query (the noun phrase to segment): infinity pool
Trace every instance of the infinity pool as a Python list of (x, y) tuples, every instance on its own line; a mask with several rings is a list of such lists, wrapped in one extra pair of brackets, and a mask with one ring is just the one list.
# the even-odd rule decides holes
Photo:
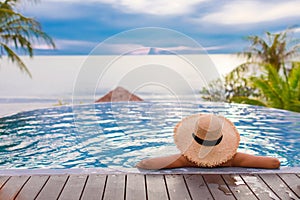
[(0, 169), (8, 169), (23, 168), (27, 169), (46, 168), (109, 168), (115, 169), (134, 168), (135, 164), (142, 159), (154, 156), (160, 156), (178, 153), (178, 151), (173, 143), (173, 128), (183, 117), (199, 112), (221, 114), (233, 121), (241, 135), (241, 142), (238, 151), (259, 155), (267, 155), (279, 158), (283, 166), (300, 167), (300, 114), (281, 110), (253, 106), (234, 104), (180, 102), (180, 105), (172, 101), (153, 102), (107, 103), (57, 107), (30, 111), (0, 118)]

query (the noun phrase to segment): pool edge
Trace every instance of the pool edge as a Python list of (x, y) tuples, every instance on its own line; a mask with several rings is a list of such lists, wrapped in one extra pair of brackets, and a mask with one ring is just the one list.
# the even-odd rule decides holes
[(32, 175), (63, 175), (67, 174), (71, 175), (82, 174), (267, 174), (274, 173), (278, 174), (283, 173), (300, 173), (300, 167), (283, 167), (279, 169), (263, 169), (247, 168), (229, 167), (224, 168), (183, 168), (163, 170), (142, 170), (134, 168), (135, 169), (120, 169), (98, 168), (84, 168), (62, 169), (0, 169), (0, 176), (9, 176)]

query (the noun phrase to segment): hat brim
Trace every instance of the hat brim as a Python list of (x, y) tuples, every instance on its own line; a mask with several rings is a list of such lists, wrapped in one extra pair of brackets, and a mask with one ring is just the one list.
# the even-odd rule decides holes
[(218, 166), (226, 162), (231, 159), (236, 153), (239, 145), (240, 139), (240, 135), (238, 131), (232, 122), (221, 116), (217, 116), (224, 119), (224, 125), (223, 123), (222, 133), (223, 137), (221, 142), (218, 145), (211, 147), (204, 146), (197, 143), (192, 136), (195, 126), (200, 117), (206, 114), (196, 114), (187, 117), (183, 119), (178, 123), (174, 129), (174, 141), (177, 147), (186, 158), (190, 161), (202, 167), (213, 167)]

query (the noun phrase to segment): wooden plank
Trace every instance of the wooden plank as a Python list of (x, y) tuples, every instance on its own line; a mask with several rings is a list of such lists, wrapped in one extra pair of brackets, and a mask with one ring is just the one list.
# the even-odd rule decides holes
[(16, 198), (16, 200), (25, 199), (34, 199), (39, 193), (46, 182), (48, 180), (49, 176), (31, 176), (30, 178), (24, 186)]
[(0, 192), (0, 198), (1, 200), (12, 199), (16, 197), (20, 190), (29, 178), (29, 176), (12, 176), (1, 189)]
[(123, 175), (72, 175), (69, 177), (66, 175), (61, 175), (47, 176), (14, 176), (10, 177), (6, 176), (0, 176), (0, 199), (34, 199), (38, 194), (37, 199), (81, 199), (111, 199), (144, 199), (172, 199), (235, 199), (265, 199), (299, 199), (300, 189), (300, 177), (296, 174), (272, 174), (250, 175), (190, 175), (154, 175), (128, 174), (127, 176)]
[(126, 199), (131, 200), (146, 200), (146, 192), (145, 183), (145, 179), (144, 175), (140, 174), (129, 174), (127, 175), (126, 194)]
[(102, 199), (103, 194), (106, 181), (106, 175), (98, 174), (93, 174), (88, 176), (88, 179), (83, 192), (81, 200), (96, 200)]
[(184, 177), (186, 181), (187, 186), (190, 192), (192, 199), (201, 199), (212, 200), (213, 198), (201, 175), (184, 175)]
[(203, 175), (203, 177), (211, 193), (215, 199), (220, 199), (224, 200), (235, 199), (232, 192), (230, 190), (220, 175), (206, 174), (207, 175)]
[(103, 199), (106, 200), (116, 200), (121, 199), (123, 200), (125, 195), (125, 175), (121, 174), (117, 174), (119, 175), (108, 175), (106, 185)]
[(297, 199), (297, 197), (286, 185), (276, 174), (263, 174), (259, 175), (265, 182), (277, 195), (278, 196), (282, 199)]
[(234, 195), (236, 199), (247, 200), (255, 200), (257, 199), (255, 195), (249, 188), (245, 183), (242, 178), (238, 175), (222, 175), (222, 176), (226, 183), (229, 187), (231, 191)]
[(148, 200), (168, 200), (168, 195), (165, 183), (164, 176), (162, 175), (146, 175), (146, 180), (147, 194)]
[(38, 200), (53, 199), (57, 199), (59, 196), (68, 178), (68, 175), (51, 175), (47, 182), (39, 194), (36, 199)]
[(165, 175), (165, 177), (167, 188), (169, 194), (170, 200), (189, 200), (191, 199), (183, 177), (183, 175)]
[(252, 191), (256, 196), (258, 199), (271, 200), (279, 200), (279, 199), (275, 193), (267, 186), (259, 176), (253, 175), (240, 175), (245, 182)]
[(6, 182), (10, 177), (8, 176), (0, 176), (0, 190)]
[(68, 180), (62, 192), (59, 197), (59, 200), (69, 200), (78, 199), (80, 198), (87, 179), (87, 175), (70, 175)]
[(298, 197), (300, 200), (300, 178), (295, 174), (278, 174), (280, 177), (286, 184)]

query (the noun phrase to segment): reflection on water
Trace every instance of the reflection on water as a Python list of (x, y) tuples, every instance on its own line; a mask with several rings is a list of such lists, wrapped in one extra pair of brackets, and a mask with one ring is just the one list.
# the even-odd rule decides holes
[(186, 116), (199, 112), (221, 114), (233, 121), (241, 135), (241, 143), (238, 151), (259, 155), (277, 156), (281, 161), (283, 166), (300, 166), (300, 114), (286, 111), (252, 106), (233, 104), (183, 102), (162, 101), (156, 102), (107, 103), (83, 105), (71, 107), (62, 107), (36, 110), (5, 117), (0, 119), (0, 168), (64, 168), (89, 167), (132, 168), (138, 161), (147, 157), (179, 153), (173, 143), (173, 129), (177, 122)]

